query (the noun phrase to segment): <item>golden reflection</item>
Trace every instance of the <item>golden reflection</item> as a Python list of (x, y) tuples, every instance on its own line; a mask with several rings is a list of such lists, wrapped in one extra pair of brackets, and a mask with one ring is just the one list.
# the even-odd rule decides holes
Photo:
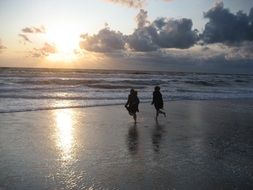
[(73, 149), (74, 140), (73, 133), (73, 110), (69, 109), (58, 109), (60, 110), (55, 110), (56, 128), (57, 141), (57, 145), (62, 152), (62, 159), (65, 160), (70, 160), (72, 159)]

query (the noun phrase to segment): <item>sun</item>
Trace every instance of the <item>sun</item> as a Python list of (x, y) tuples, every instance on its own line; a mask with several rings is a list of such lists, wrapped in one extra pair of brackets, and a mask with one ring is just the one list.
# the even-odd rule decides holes
[(74, 26), (70, 24), (64, 23), (57, 23), (48, 27), (46, 35), (46, 39), (47, 41), (52, 43), (56, 46), (57, 52), (48, 56), (48, 59), (54, 61), (63, 61), (68, 62), (78, 58), (75, 52), (79, 47), (80, 33), (81, 33), (77, 26)]

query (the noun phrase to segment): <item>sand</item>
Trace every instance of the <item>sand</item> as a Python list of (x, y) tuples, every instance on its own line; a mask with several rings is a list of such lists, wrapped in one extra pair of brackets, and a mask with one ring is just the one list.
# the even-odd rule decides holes
[(0, 114), (0, 190), (59, 189), (87, 189), (91, 190), (100, 189), (159, 189), (182, 190), (201, 189), (205, 190), (224, 189), (253, 189), (253, 100), (222, 100), (218, 101), (177, 101), (165, 103), (167, 117), (160, 116), (157, 123), (154, 119), (155, 113), (153, 106), (141, 103), (136, 126), (123, 105), (116, 106), (94, 107), (79, 109), (62, 109), (56, 110)]

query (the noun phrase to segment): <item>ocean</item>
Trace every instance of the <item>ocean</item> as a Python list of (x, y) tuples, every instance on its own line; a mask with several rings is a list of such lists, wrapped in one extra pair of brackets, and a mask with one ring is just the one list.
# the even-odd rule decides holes
[(46, 110), (64, 108), (78, 108), (94, 106), (124, 104), (126, 101), (131, 88), (136, 89), (141, 103), (147, 102), (151, 102), (153, 89), (157, 85), (159, 85), (165, 101), (186, 100), (207, 100), (230, 99), (236, 99), (253, 98), (253, 75), (221, 74), (196, 73), (184, 72), (123, 71), (99, 70), (50, 69), (13, 68), (0, 68), (0, 113), (6, 113), (27, 111)]

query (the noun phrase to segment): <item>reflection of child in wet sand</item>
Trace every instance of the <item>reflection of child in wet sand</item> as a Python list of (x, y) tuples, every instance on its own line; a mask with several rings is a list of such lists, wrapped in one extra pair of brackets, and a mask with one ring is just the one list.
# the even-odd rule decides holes
[(136, 112), (139, 112), (138, 106), (139, 104), (139, 99), (137, 95), (137, 90), (136, 92), (133, 88), (132, 90), (131, 88), (130, 93), (128, 97), (127, 104), (126, 102), (125, 106), (131, 116), (133, 116), (135, 123), (137, 118)]
[(157, 119), (160, 113), (164, 115), (166, 118), (166, 114), (165, 112), (160, 110), (161, 109), (163, 109), (163, 100), (162, 95), (160, 91), (160, 87), (158, 86), (156, 86), (153, 93), (153, 100), (151, 104), (153, 105), (153, 103), (156, 109), (156, 119)]

